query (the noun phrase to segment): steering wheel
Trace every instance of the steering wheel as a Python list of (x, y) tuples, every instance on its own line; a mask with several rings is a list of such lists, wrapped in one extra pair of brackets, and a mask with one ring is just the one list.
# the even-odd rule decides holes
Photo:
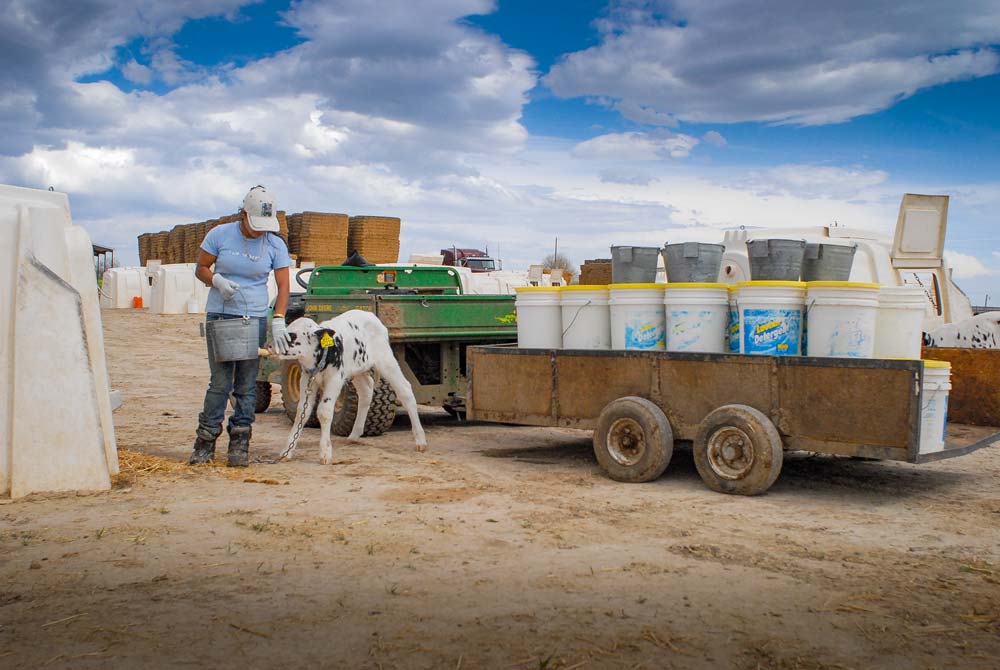
[(295, 277), (296, 282), (304, 289), (308, 290), (308, 282), (302, 279), (302, 275), (306, 273), (311, 273), (315, 268), (302, 268), (296, 272)]

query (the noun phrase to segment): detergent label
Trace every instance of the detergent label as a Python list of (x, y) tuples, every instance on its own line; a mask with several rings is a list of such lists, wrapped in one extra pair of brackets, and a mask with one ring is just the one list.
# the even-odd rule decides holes
[(650, 311), (633, 313), (625, 324), (625, 349), (638, 350), (652, 350), (663, 349), (665, 345), (665, 331), (662, 319), (662, 312)]
[(739, 317), (738, 311), (734, 307), (730, 307), (729, 315), (728, 336), (728, 344), (730, 353), (739, 353), (740, 328)]
[(802, 312), (798, 309), (744, 309), (743, 314), (743, 349), (745, 354), (772, 355), (799, 355), (802, 324)]
[(709, 310), (696, 310), (674, 309), (667, 312), (667, 337), (670, 351), (686, 351), (696, 348), (707, 333), (709, 322), (713, 321), (713, 312)]

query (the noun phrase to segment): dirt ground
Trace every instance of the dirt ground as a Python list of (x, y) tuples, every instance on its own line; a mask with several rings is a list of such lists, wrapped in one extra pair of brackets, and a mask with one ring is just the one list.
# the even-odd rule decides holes
[[(195, 316), (158, 316), (123, 310), (103, 313), (112, 386), (123, 391), (126, 403), (115, 414), (119, 448), (170, 459), (122, 478), (112, 493), (0, 504), (0, 668), (206, 667), (539, 668), (1000, 668), (1000, 443), (963, 458), (923, 466), (788, 454), (780, 480), (765, 497), (745, 498), (715, 494), (700, 484), (688, 447), (679, 447), (666, 474), (653, 484), (629, 485), (612, 482), (598, 471), (587, 432), (456, 423), (438, 410), (423, 413), (431, 448), (415, 454), (404, 416), (387, 436), (335, 446), (335, 466), (318, 465), (318, 431), (307, 428), (296, 461), (244, 470), (184, 466), (207, 378), (207, 363)], [(289, 428), (276, 391), (270, 411), (258, 416), (251, 453), (275, 456)]]

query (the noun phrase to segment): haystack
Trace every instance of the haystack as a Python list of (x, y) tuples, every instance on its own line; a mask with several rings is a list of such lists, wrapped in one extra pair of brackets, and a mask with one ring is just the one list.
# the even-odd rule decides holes
[(368, 260), (373, 263), (394, 263), (398, 262), (400, 243), (399, 239), (401, 220), (395, 217), (369, 216), (354, 216), (349, 218), (349, 234), (347, 242), (347, 252), (357, 251)]

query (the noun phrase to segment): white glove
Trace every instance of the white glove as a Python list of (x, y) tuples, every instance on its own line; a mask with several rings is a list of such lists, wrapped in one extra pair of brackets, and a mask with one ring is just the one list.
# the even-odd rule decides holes
[(215, 288), (219, 290), (223, 301), (228, 301), (232, 299), (236, 291), (240, 288), (239, 284), (225, 278), (220, 273), (215, 273), (212, 279), (212, 283)]
[(290, 342), (289, 336), (287, 331), (286, 322), (284, 317), (277, 317), (272, 319), (271, 330), (274, 347), (277, 352), (283, 355), (287, 353)]

